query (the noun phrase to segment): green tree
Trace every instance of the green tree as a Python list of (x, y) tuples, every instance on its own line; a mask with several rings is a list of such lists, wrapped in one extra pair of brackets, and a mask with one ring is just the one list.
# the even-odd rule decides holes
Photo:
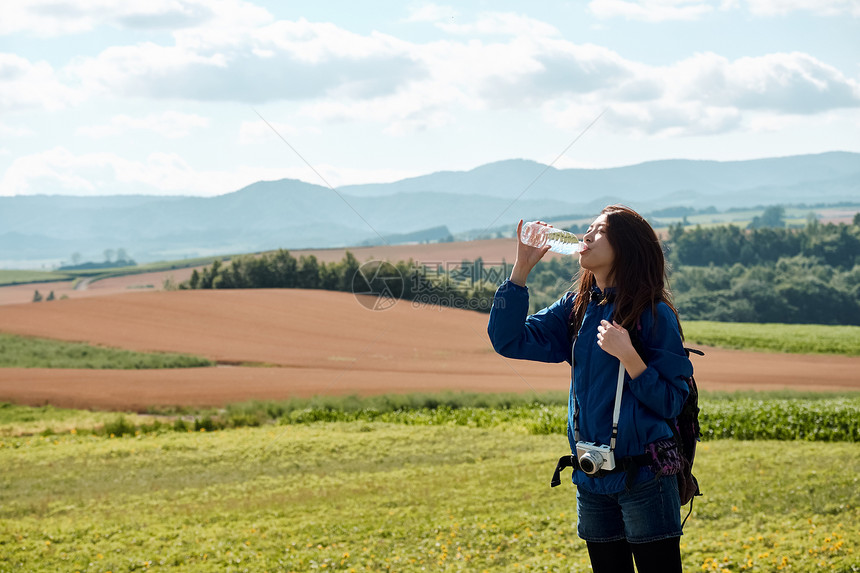
[(782, 316), (780, 322), (826, 324), (860, 324), (860, 303), (849, 293), (841, 291), (829, 284), (815, 277), (800, 277), (793, 281), (777, 286), (777, 294), (784, 300), (787, 307), (786, 311)]
[(259, 256), (250, 256), (245, 258), (245, 282), (249, 288), (275, 288), (279, 286), (276, 282), (276, 276), (272, 264), (272, 257), (269, 253)]
[(280, 249), (272, 256), (270, 265), (274, 276), (275, 285), (281, 288), (293, 288), (297, 286), (297, 272), (298, 264), (296, 259), (286, 250)]
[(784, 219), (785, 211), (784, 207), (777, 205), (775, 206), (770, 206), (765, 209), (761, 216), (754, 217), (748, 228), (753, 229), (768, 227), (784, 227), (785, 223)]
[(319, 288), (326, 290), (339, 291), (342, 283), (342, 275), (339, 271), (341, 266), (337, 263), (328, 263), (330, 264), (321, 263), (319, 267)]
[(220, 272), (221, 260), (215, 259), (210, 267), (205, 267), (200, 277), (199, 288), (204, 289), (210, 289), (214, 288), (215, 279), (217, 278)]
[(345, 255), (341, 263), (339, 270), (339, 280), (340, 282), (338, 290), (346, 292), (351, 291), (354, 277), (360, 266), (359, 262), (354, 255), (350, 251), (346, 251)]
[(251, 281), (251, 274), (252, 268), (256, 263), (254, 257), (246, 255), (246, 256), (235, 257), (230, 261), (230, 265), (221, 272), (221, 279), (218, 288), (253, 288), (257, 286)]
[(318, 259), (313, 255), (303, 256), (299, 258), (297, 277), (297, 287), (302, 288), (315, 289), (320, 287), (320, 271)]
[(819, 257), (832, 266), (842, 268), (850, 268), (860, 260), (860, 229), (842, 224), (838, 225), (829, 224), (818, 226), (815, 233), (809, 233), (806, 239), (804, 253), (809, 256)]

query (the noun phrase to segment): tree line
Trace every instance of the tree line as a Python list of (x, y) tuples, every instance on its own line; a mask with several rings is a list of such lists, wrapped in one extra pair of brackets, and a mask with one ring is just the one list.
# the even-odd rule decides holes
[(195, 268), (189, 280), (176, 285), (178, 289), (294, 288), (331, 290), (376, 296), (385, 296), (412, 301), (417, 304), (469, 309), (489, 312), (495, 290), (504, 275), (502, 268), (485, 267), (481, 259), (449, 265), (440, 263), (422, 264), (412, 261), (368, 261), (361, 264), (349, 250), (340, 261), (324, 263), (311, 254), (295, 257), (286, 250), (281, 250), (256, 256), (248, 255), (232, 258), (227, 265), (218, 259), (198, 273)]
[(124, 248), (112, 249), (109, 248), (104, 250), (104, 256), (105, 258), (103, 262), (92, 262), (94, 261), (81, 262), (82, 256), (78, 251), (71, 255), (71, 264), (62, 264), (57, 270), (87, 270), (116, 268), (128, 266), (136, 266), (137, 264), (128, 254)]
[(685, 228), (678, 226), (671, 227), (666, 247), (673, 271), (669, 280), (682, 318), (738, 322), (768, 322), (860, 325), (860, 215), (851, 224), (822, 224), (813, 220), (800, 229), (772, 228), (754, 228), (743, 230), (735, 226)]
[(822, 224), (814, 220), (802, 228), (796, 229), (773, 227), (755, 227), (745, 230), (733, 225), (709, 227), (685, 227), (680, 223), (669, 228), (668, 251), (670, 261), (680, 265), (704, 266), (709, 265), (751, 265), (774, 263), (783, 258), (801, 256), (816, 259), (823, 264), (842, 269), (849, 269), (860, 263), (860, 213), (852, 224)]
[[(741, 229), (734, 226), (671, 228), (664, 244), (670, 266), (670, 287), (682, 319), (739, 322), (771, 322), (860, 325), (860, 216), (851, 224), (822, 224), (812, 221), (800, 229), (763, 228)], [(510, 274), (510, 266), (503, 261), (485, 264), (481, 259), (450, 264), (424, 264), (411, 261), (361, 263), (348, 251), (340, 262), (323, 263), (312, 256), (293, 257), (286, 249), (272, 253), (234, 258), (227, 264), (217, 261), (178, 286), (183, 289), (238, 288), (304, 288), (378, 294), (388, 289), (391, 296), (425, 304), (489, 312), (496, 287)], [(529, 278), (531, 311), (535, 311), (557, 300), (571, 286), (579, 264), (574, 256), (541, 261)]]

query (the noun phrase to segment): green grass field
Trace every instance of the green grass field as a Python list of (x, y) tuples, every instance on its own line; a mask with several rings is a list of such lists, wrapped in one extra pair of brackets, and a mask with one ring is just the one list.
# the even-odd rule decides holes
[[(731, 224), (744, 229), (757, 216), (761, 216), (765, 208), (753, 208), (747, 210), (729, 211), (718, 213), (710, 213), (694, 214), (687, 217), (687, 222), (693, 225), (700, 225), (704, 227)], [(801, 226), (806, 224), (809, 213), (814, 213), (820, 216), (827, 217), (832, 216), (834, 212), (840, 212), (851, 208), (847, 206), (842, 208), (830, 207), (809, 208), (805, 207), (785, 206), (784, 219), (787, 225)], [(659, 221), (664, 224), (674, 224), (682, 221), (682, 217), (659, 217)], [(855, 204), (855, 208), (860, 207)]]
[(5, 286), (41, 282), (56, 282), (70, 280), (74, 277), (70, 274), (62, 272), (46, 271), (16, 270), (12, 270), (0, 269), (0, 286)]
[(181, 269), (203, 265), (211, 265), (213, 260), (217, 259), (223, 262), (230, 259), (230, 255), (220, 256), (213, 255), (213, 256), (167, 261), (161, 261), (150, 263), (146, 263), (132, 267), (125, 267), (114, 269), (102, 270), (96, 273), (89, 271), (87, 276), (95, 276), (94, 280), (98, 280), (106, 278), (131, 275), (154, 272), (158, 272)]
[(104, 269), (86, 269), (62, 271), (45, 271), (0, 269), (0, 286), (41, 282), (54, 282), (85, 278), (92, 278), (94, 281), (107, 278), (145, 273), (167, 271), (203, 265), (209, 265), (216, 259), (223, 260), (229, 260), (229, 256), (213, 256), (167, 261), (161, 261), (133, 266)]
[(860, 356), (860, 326), (842, 326), (795, 324), (728, 323), (705, 321), (684, 321), (683, 326), (687, 346), (698, 344), (728, 348), (770, 352), (837, 354), (852, 356)]
[[(576, 536), (574, 487), (548, 487), (554, 463), (568, 445), (562, 436), (531, 435), (512, 427), (415, 426), (376, 422), (337, 422), (236, 429), (213, 432), (160, 432), (117, 438), (77, 434), (0, 438), (0, 571), (119, 571), (152, 570), (193, 571), (589, 571), (585, 546)], [(719, 440), (701, 444), (695, 468), (706, 496), (697, 499), (682, 542), (686, 571), (860, 571), (860, 451), (855, 444)]]
[[(60, 408), (49, 405), (38, 407), (32, 407), (0, 402), (0, 439), (14, 437), (40, 435), (69, 434), (76, 435), (80, 429), (90, 433), (99, 428), (109, 428), (119, 421), (118, 413), (105, 411), (88, 411)], [(151, 416), (132, 414), (121, 414), (122, 419), (129, 425), (140, 426), (152, 423), (155, 418)]]
[(214, 362), (206, 358), (188, 355), (171, 353), (145, 353), (74, 342), (68, 342), (0, 333), (0, 368), (74, 368), (97, 369), (140, 369), (196, 367), (213, 366)]
[[(548, 487), (555, 461), (568, 448), (564, 435), (539, 435), (519, 418), (503, 419), (491, 427), (474, 427), (453, 418), (318, 422), (294, 419), (290, 424), (207, 431), (175, 431), (166, 423), (156, 431), (134, 431), (134, 425), (148, 420), (109, 414), (0, 404), (0, 571), (374, 571), (589, 571), (585, 546), (576, 536), (575, 489), (570, 485)], [(860, 448), (856, 442), (829, 442), (715, 439), (700, 443), (695, 469), (705, 496), (696, 500), (681, 543), (686, 571), (860, 571)], [(120, 426), (119, 421), (132, 428), (124, 437), (75, 429), (102, 424)], [(406, 397), (399, 406), (420, 412), (430, 397)], [(514, 398), (500, 396), (488, 411), (502, 412)], [(355, 412), (356, 398), (328, 404)], [(714, 397), (714, 401), (744, 403), (750, 397)], [(764, 409), (775, 425), (785, 413)], [(479, 397), (460, 398), (474, 405)]]
[[(330, 396), (280, 401), (253, 401), (228, 405), (223, 408), (154, 408), (143, 415), (101, 412), (83, 412), (46, 406), (37, 409), (0, 402), (0, 435), (62, 434), (74, 429), (78, 434), (131, 435), (178, 430), (220, 430), (243, 427), (301, 425), (320, 423), (385, 423), (412, 426), (459, 426), (478, 429), (498, 428), (536, 435), (566, 435), (567, 397), (562, 391), (544, 394), (482, 394), (460, 393), (387, 395), (365, 397), (347, 396)], [(814, 394), (782, 391), (771, 393), (704, 393), (699, 399), (702, 440), (728, 439), (745, 440), (792, 440), (860, 443), (860, 393), (832, 394)]]

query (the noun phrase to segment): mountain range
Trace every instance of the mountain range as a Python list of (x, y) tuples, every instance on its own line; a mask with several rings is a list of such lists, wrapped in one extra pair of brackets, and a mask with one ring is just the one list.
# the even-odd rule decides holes
[(166, 196), (26, 196), (0, 197), (0, 267), (29, 269), (40, 264), (53, 266), (77, 253), (85, 260), (100, 260), (105, 250), (122, 248), (138, 262), (285, 248), (290, 249), (331, 247), (475, 236), (490, 230), (512, 228), (520, 218), (552, 221), (555, 217), (592, 216), (608, 203), (624, 202), (644, 214), (670, 206), (725, 209), (778, 204), (809, 204), (860, 202), (860, 153), (831, 152), (819, 154), (740, 161), (662, 160), (623, 167), (599, 169), (559, 169), (528, 160), (504, 160), (463, 172), (444, 171), (388, 183), (343, 186), (337, 189), (290, 179), (257, 182), (234, 192), (212, 197)]

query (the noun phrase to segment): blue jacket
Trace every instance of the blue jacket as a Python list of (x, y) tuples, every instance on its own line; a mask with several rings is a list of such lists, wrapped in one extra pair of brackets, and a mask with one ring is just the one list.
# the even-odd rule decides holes
[[(692, 365), (685, 353), (677, 319), (668, 304), (658, 303), (656, 317), (648, 311), (640, 317), (638, 334), (646, 355), (647, 369), (635, 379), (625, 376), (615, 454), (616, 459), (644, 453), (646, 444), (674, 435), (665, 420), (679, 414), (688, 394), (686, 379), (692, 375)], [(506, 280), (497, 290), (489, 318), (488, 333), (495, 350), (504, 357), (554, 363), (571, 362), (572, 341), (568, 325), (576, 295), (569, 292), (554, 304), (532, 315), (528, 315), (528, 289)], [(580, 440), (608, 445), (610, 440), (619, 361), (597, 345), (597, 328), (601, 320), (612, 321), (613, 304), (592, 302), (588, 306), (576, 341), (574, 363), (575, 394), (579, 407)], [(596, 493), (614, 493), (624, 490), (626, 475), (621, 472), (594, 479), (578, 469), (572, 477), (576, 485)], [(568, 435), (571, 451), (574, 452), (572, 392), (568, 408)], [(654, 478), (651, 468), (642, 467), (636, 481)]]

